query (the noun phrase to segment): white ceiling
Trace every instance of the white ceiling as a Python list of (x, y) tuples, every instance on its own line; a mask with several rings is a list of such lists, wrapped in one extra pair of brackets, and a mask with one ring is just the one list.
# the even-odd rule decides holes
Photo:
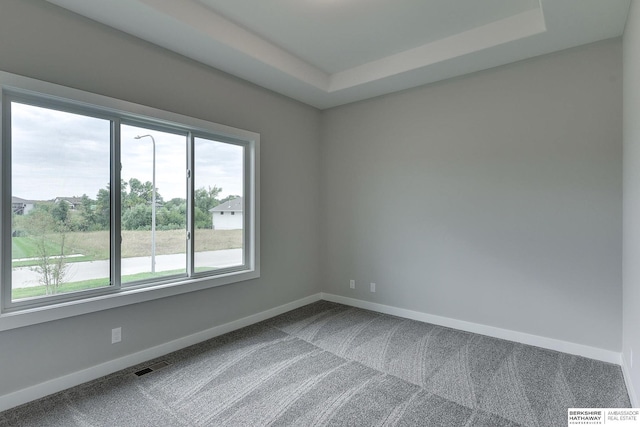
[(631, 0), (178, 0), (47, 0), (57, 5), (262, 86), (319, 108), (327, 108), (448, 78), (592, 42), (622, 35)]
[(430, 1), (412, 0), (362, 0), (334, 1), (311, 0), (307, 1), (291, 0), (252, 1), (198, 0), (214, 11), (328, 73), (335, 73), (433, 42), (479, 26), (485, 25), (538, 7), (538, 0), (434, 0)]

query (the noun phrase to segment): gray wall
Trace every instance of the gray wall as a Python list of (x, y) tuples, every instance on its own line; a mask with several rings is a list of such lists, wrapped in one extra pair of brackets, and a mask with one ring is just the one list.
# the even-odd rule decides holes
[[(0, 395), (129, 354), (274, 307), (319, 292), (319, 153), (320, 115), (319, 111), (244, 82), (62, 10), (43, 1), (23, 0), (2, 0), (0, 7), (0, 69), (6, 71), (261, 133), (262, 274), (259, 280), (242, 283), (0, 333)], [(110, 345), (110, 328), (123, 326), (123, 343)]]
[[(335, 294), (616, 351), (621, 350), (622, 134), (622, 40), (614, 39), (323, 112), (322, 173), (324, 245), (323, 290)], [(377, 293), (369, 293), (368, 282), (377, 282)], [(349, 290), (349, 279), (357, 279), (357, 290)]]
[(636, 394), (636, 398), (640, 398), (640, 338), (640, 3), (633, 1), (630, 10), (624, 36), (624, 142), (624, 217), (623, 300), (623, 356), (627, 362), (627, 367), (631, 365), (631, 350), (633, 350), (634, 366), (630, 371), (633, 388)]

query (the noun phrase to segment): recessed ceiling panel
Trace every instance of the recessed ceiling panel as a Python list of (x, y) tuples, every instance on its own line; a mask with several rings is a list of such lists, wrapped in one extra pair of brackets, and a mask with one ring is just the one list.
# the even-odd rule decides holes
[(540, 7), (538, 0), (284, 0), (197, 0), (219, 14), (330, 74), (342, 71), (423, 45)]

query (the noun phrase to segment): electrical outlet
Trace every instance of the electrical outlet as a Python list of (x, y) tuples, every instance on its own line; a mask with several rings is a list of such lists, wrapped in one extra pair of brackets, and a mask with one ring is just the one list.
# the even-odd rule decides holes
[(350, 287), (351, 289), (355, 289), (355, 280), (351, 279), (353, 280), (350, 280)]
[(370, 291), (375, 293), (376, 291), (376, 284), (374, 283), (370, 283)]
[(120, 342), (122, 338), (122, 329), (123, 328), (120, 327), (112, 329), (112, 333), (111, 340), (112, 344)]

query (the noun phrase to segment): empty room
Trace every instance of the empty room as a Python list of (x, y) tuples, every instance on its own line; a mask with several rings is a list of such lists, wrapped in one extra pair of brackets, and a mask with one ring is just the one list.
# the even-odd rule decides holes
[(640, 333), (640, 2), (631, 0), (0, 0), (0, 426), (491, 426), (640, 425)]

